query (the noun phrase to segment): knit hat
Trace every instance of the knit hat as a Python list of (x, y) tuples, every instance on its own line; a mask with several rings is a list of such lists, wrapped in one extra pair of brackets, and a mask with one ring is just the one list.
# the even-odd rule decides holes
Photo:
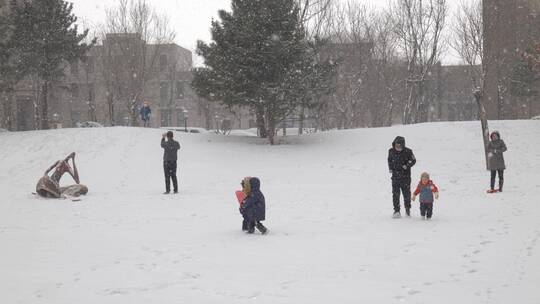
[(427, 178), (429, 181), (430, 177), (429, 173), (425, 172), (424, 172), (421, 174), (421, 178)]
[(250, 181), (251, 177), (246, 177), (242, 180), (241, 184), (243, 189), (241, 190), (245, 193), (243, 194), (249, 195), (251, 191), (251, 186)]

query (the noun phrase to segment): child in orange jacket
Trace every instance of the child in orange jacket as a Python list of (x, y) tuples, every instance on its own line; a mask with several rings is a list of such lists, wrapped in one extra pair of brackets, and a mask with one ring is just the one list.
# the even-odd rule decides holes
[(437, 186), (431, 181), (428, 172), (421, 173), (421, 180), (418, 185), (412, 196), (412, 200), (415, 201), (417, 195), (420, 195), (419, 202), (420, 200), (420, 209), (421, 215), (423, 219), (431, 219), (433, 211), (433, 205), (434, 199), (439, 199), (439, 194)]

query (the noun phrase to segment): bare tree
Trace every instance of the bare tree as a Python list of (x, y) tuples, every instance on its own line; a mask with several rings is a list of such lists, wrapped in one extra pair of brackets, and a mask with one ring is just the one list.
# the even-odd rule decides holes
[[(89, 121), (98, 121), (97, 117), (96, 94), (95, 90), (96, 84), (98, 80), (96, 72), (95, 74), (96, 66), (96, 57), (92, 55), (94, 49), (91, 49), (89, 53), (85, 56), (81, 58), (81, 62), (83, 70), (83, 77), (85, 88), (85, 93), (82, 97), (87, 107), (87, 117)], [(90, 29), (86, 38), (86, 40), (89, 43), (93, 41), (97, 41), (99, 35), (98, 28), (92, 25), (90, 21), (84, 18), (81, 22), (84, 28)], [(78, 90), (78, 86), (77, 88), (71, 88), (71, 90), (76, 89)]]
[(335, 0), (297, 0), (298, 5), (300, 9), (299, 17), (301, 21), (305, 26), (307, 35), (310, 39), (317, 38), (321, 38), (326, 36), (328, 28), (328, 20), (330, 19), (332, 11), (332, 7)]
[(138, 113), (137, 109), (145, 93), (145, 89), (148, 82), (156, 77), (161, 46), (170, 43), (174, 40), (175, 34), (171, 29), (168, 17), (164, 14), (158, 14), (154, 8), (145, 0), (118, 0), (116, 7), (106, 11), (106, 22), (103, 28), (102, 38), (105, 68), (104, 73), (109, 74), (105, 77), (107, 82), (109, 114), (113, 124), (115, 112), (115, 100), (119, 100), (129, 115), (131, 125), (137, 120)]
[(451, 41), (452, 48), (457, 52), (464, 63), (474, 68), (474, 73), (471, 74), (471, 80), (474, 88), (483, 88), (484, 76), (483, 68), (482, 64), (483, 60), (483, 38), (484, 40), (483, 29), (482, 4), (481, 0), (475, 0), (471, 2), (462, 1), (459, 6), (457, 11), (454, 16), (453, 33), (453, 38)]
[(369, 60), (370, 73), (369, 74), (368, 97), (370, 101), (367, 105), (370, 115), (370, 126), (378, 127), (381, 126), (390, 126), (392, 123), (400, 92), (400, 86), (402, 82), (402, 66), (397, 53), (397, 38), (394, 32), (395, 23), (389, 11), (384, 9), (375, 9), (373, 10), (363, 10), (367, 12), (363, 20), (362, 26), (364, 35), (371, 44)]
[(470, 3), (462, 1), (454, 17), (454, 23), (453, 27), (454, 35), (451, 45), (458, 54), (465, 64), (469, 65), (471, 69), (471, 80), (474, 96), (477, 103), (479, 118), (481, 122), (481, 127), (487, 168), (488, 154), (487, 146), (489, 142), (489, 130), (485, 105), (483, 97), (484, 95), (484, 81), (487, 68), (483, 63), (483, 49), (484, 33), (482, 8), (482, 4), (481, 0), (475, 0)]
[(400, 50), (407, 61), (407, 70), (406, 87), (408, 94), (404, 107), (402, 118), (405, 124), (428, 121), (430, 102), (426, 93), (426, 78), (431, 72), (435, 64), (439, 61), (441, 53), (443, 40), (443, 32), (448, 11), (446, 0), (395, 0), (391, 2), (392, 15), (395, 19), (395, 31), (399, 39)]
[[(328, 37), (329, 21), (331, 17), (333, 4), (335, 0), (296, 0), (300, 10), (299, 18), (304, 26), (307, 38), (314, 41), (313, 45), (315, 53), (320, 53), (321, 49), (325, 44), (324, 40)], [(299, 123), (298, 134), (302, 134), (304, 129), (304, 124), (306, 116), (306, 106), (303, 102), (298, 109), (298, 119)]]
[(325, 116), (332, 116), (325, 118), (327, 127), (335, 127), (341, 129), (353, 128), (363, 126), (364, 122), (363, 111), (365, 100), (361, 94), (363, 88), (366, 84), (365, 80), (367, 77), (367, 68), (365, 60), (368, 44), (361, 27), (361, 21), (364, 17), (362, 12), (366, 9), (363, 5), (351, 1), (347, 3), (334, 3), (330, 13), (327, 28), (327, 32), (330, 42), (326, 47), (326, 55), (338, 62), (337, 76), (335, 83), (336, 88), (334, 93), (331, 97), (327, 109), (323, 112)]

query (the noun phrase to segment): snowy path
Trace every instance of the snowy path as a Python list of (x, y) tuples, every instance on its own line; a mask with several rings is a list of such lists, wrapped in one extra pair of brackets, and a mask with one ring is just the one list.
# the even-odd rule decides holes
[[(224, 137), (211, 134), (181, 135), (180, 172), (181, 193), (176, 196), (163, 196), (160, 138), (160, 131), (124, 128), (78, 129), (0, 134), (0, 277), (0, 297), (3, 303), (366, 303), (540, 303), (540, 255), (540, 209), (537, 196), (540, 190), (540, 121), (515, 121), (492, 123), (501, 133), (508, 146), (505, 193), (486, 195), (490, 175), (484, 170), (478, 123), (441, 123), (389, 128), (344, 131), (289, 138), (290, 144), (271, 147), (252, 137)], [(419, 161), (413, 172), (413, 185), (422, 171), (429, 171), (441, 191), (441, 198), (435, 205), (433, 221), (421, 221), (417, 203), (413, 203), (413, 218), (392, 220), (390, 181), (386, 166), (386, 155), (391, 141), (397, 135), (404, 135)], [(75, 150), (82, 182), (89, 186), (91, 193), (80, 202), (38, 199), (31, 195), (37, 180), (49, 164)], [(242, 234), (241, 223), (233, 193), (244, 175), (259, 175), (267, 201), (267, 225), (271, 232), (268, 236)]]

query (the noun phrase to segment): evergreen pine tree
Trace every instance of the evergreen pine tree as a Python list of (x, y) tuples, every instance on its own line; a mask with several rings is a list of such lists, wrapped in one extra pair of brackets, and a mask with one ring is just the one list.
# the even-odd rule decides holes
[(529, 110), (533, 107), (532, 102), (537, 102), (535, 98), (539, 95), (540, 69), (540, 44), (529, 47), (523, 54), (521, 60), (516, 63), (512, 70), (510, 80), (510, 92), (515, 97), (525, 99), (528, 103)]
[(307, 89), (317, 89), (321, 92), (326, 91), (334, 68), (329, 64), (320, 64), (316, 62), (317, 55), (314, 48), (306, 38), (306, 34), (299, 17), (299, 9), (295, 0), (232, 0), (232, 12), (219, 11), (220, 22), (214, 20), (211, 26), (212, 42), (208, 44), (198, 41), (197, 53), (204, 58), (206, 67), (195, 70), (194, 79), (192, 85), (198, 94), (213, 101), (218, 101), (228, 106), (249, 106), (255, 111), (261, 137), (268, 135), (270, 143), (274, 144), (274, 136), (278, 123), (301, 105), (310, 105), (315, 98), (314, 94), (308, 94)]
[[(12, 87), (14, 77), (13, 73), (14, 71), (12, 62), (13, 60), (13, 53), (10, 49), (10, 40), (12, 36), (12, 21), (11, 17), (8, 13), (4, 13), (0, 17), (0, 93), (5, 92)], [(0, 11), (4, 9), (0, 3)]]
[(82, 42), (88, 34), (88, 29), (79, 35), (76, 23), (77, 18), (72, 12), (74, 4), (61, 0), (43, 0), (35, 1), (25, 0), (20, 4), (13, 0), (11, 4), (13, 23), (12, 50), (18, 57), (16, 70), (35, 75), (40, 79), (41, 90), (40, 111), (40, 129), (49, 129), (48, 110), (48, 96), (51, 84), (63, 77), (63, 64), (81, 59), (86, 53), (94, 42), (87, 44)]

